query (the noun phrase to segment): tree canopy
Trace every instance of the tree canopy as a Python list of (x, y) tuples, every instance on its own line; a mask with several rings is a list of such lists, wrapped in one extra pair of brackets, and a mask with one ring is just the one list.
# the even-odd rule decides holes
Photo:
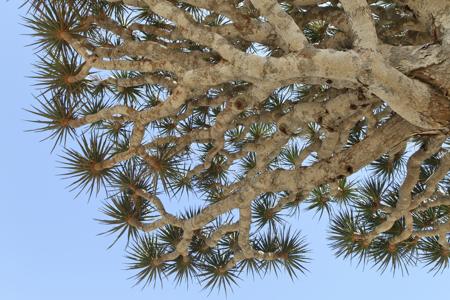
[[(314, 266), (308, 266), (310, 248), (295, 222), (301, 209), (313, 210), (319, 216), (329, 218), (329, 245), (336, 256), (375, 266), (379, 271), (404, 272), (421, 262), (433, 272), (442, 272), (450, 266), (450, 98), (450, 2), (437, 0), (329, 0), (80, 0), (30, 0), (24, 22), (30, 30), (37, 56), (33, 71), (38, 92), (34, 106), (29, 109), (36, 125), (34, 131), (43, 132), (63, 153), (61, 160), (63, 174), (76, 194), (91, 197), (106, 195), (101, 208), (106, 234), (114, 235), (112, 245), (119, 239), (127, 239), (127, 264), (137, 283), (151, 286), (170, 279), (178, 283), (197, 281), (207, 289), (229, 290), (243, 277), (283, 272), (294, 278)], [(195, 199), (192, 207), (171, 211), (181, 196)]]

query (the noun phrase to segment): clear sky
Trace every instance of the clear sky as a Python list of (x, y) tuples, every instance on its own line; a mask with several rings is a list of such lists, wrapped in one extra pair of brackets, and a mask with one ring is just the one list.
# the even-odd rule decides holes
[[(83, 196), (76, 198), (66, 188), (67, 182), (58, 177), (58, 153), (50, 153), (51, 141), (40, 142), (43, 136), (24, 131), (32, 126), (24, 120), (32, 118), (25, 110), (33, 104), (33, 93), (32, 80), (26, 77), (32, 75), (33, 50), (27, 44), (31, 43), (30, 37), (23, 35), (26, 31), (20, 24), (22, 11), (18, 11), (19, 0), (1, 2), (0, 17), (1, 38), (0, 57), (1, 73), (0, 77), (1, 97), (0, 127), (2, 131), (0, 154), (2, 161), (0, 169), (0, 300), (83, 300), (104, 299), (113, 300), (134, 299), (225, 299), (224, 295), (213, 292), (210, 296), (197, 285), (174, 287), (169, 281), (162, 287), (141, 289), (133, 286), (133, 281), (126, 279), (133, 274), (125, 270), (123, 247), (119, 245), (109, 250), (106, 249), (112, 239), (96, 235), (106, 229), (92, 219), (100, 217), (98, 210), (100, 199), (93, 198), (89, 203)], [(449, 295), (450, 271), (435, 277), (419, 267), (411, 270), (409, 276), (381, 274), (369, 268), (363, 269), (349, 262), (334, 258), (326, 240), (326, 216), (321, 221), (311, 213), (303, 212), (295, 227), (300, 228), (310, 244), (312, 261), (307, 268), (311, 271), (293, 282), (285, 276), (269, 276), (264, 279), (244, 278), (226, 299), (272, 299), (282, 297), (293, 299), (358, 299), (371, 300), (403, 298), (411, 300), (440, 298), (445, 299)]]

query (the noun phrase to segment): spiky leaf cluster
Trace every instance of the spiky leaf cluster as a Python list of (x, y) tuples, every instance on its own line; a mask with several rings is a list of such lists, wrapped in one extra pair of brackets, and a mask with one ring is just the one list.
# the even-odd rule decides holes
[(395, 208), (398, 202), (400, 186), (394, 183), (388, 184), (382, 181), (387, 177), (381, 175), (379, 179), (367, 179), (358, 190), (355, 198), (351, 201), (349, 206), (350, 210), (340, 212), (331, 218), (331, 225), (329, 233), (330, 246), (334, 251), (336, 256), (356, 261), (360, 264), (370, 264), (379, 271), (383, 272), (387, 270), (404, 274), (408, 273), (409, 269), (422, 262), (432, 272), (441, 272), (448, 267), (449, 254), (444, 242), (440, 244), (437, 238), (413, 234), (417, 232), (426, 232), (448, 222), (449, 205), (440, 205), (413, 213), (412, 218), (412, 235), (398, 242), (394, 242), (395, 238), (402, 234), (406, 227), (404, 216), (394, 222), (390, 228), (374, 238), (367, 239), (368, 234), (382, 224), (389, 216), (388, 211)]

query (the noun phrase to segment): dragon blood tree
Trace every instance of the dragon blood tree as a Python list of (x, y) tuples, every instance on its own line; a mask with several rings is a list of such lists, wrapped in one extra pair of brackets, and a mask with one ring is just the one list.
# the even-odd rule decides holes
[[(379, 270), (406, 271), (409, 266), (423, 263), (436, 273), (449, 267), (450, 247), (450, 138), (450, 0), (330, 0), (134, 0), (29, 0), (25, 24), (30, 29), (37, 56), (34, 75), (39, 92), (33, 109), (38, 132), (46, 132), (58, 147), (62, 144), (64, 176), (71, 180), (70, 186), (80, 193), (107, 195), (102, 210), (108, 233), (127, 239), (128, 267), (135, 272), (135, 279), (145, 285), (171, 279), (178, 283), (195, 279), (207, 288), (227, 289), (248, 271), (264, 275), (268, 271), (285, 272), (293, 278), (305, 271), (309, 251), (305, 241), (295, 227), (295, 216), (302, 207), (330, 216), (329, 242), (336, 255), (376, 266)], [(181, 194), (196, 199), (196, 208), (173, 211)]]

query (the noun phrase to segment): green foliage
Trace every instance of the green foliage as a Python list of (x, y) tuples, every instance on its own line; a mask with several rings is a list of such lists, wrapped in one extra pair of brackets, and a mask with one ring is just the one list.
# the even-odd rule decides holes
[(286, 167), (287, 168), (295, 168), (299, 163), (299, 158), (301, 153), (304, 149), (300, 148), (298, 144), (294, 143), (282, 149), (278, 158), (278, 163), (282, 166)]
[(245, 174), (246, 173), (247, 173), (256, 167), (256, 154), (253, 152), (249, 152), (240, 162), (240, 166)]
[(345, 178), (338, 181), (337, 190), (333, 195), (333, 200), (336, 202), (340, 204), (347, 205), (356, 200), (358, 196), (358, 190), (356, 186), (353, 182), (350, 182)]
[[(56, 3), (52, 5), (41, 5), (39, 9), (41, 13), (37, 14), (31, 14), (31, 17), (24, 17), (25, 26), (32, 30), (31, 36), (36, 40), (32, 45), (36, 46), (38, 51), (45, 51), (51, 53), (67, 55), (72, 51), (70, 47), (63, 37), (64, 33), (75, 36), (82, 32), (79, 16), (73, 9), (61, 3)], [(44, 3), (46, 1), (40, 1)]]
[(391, 244), (388, 239), (383, 237), (375, 238), (370, 247), (370, 255), (375, 266), (382, 272), (386, 271), (389, 267), (394, 273), (399, 270), (401, 273), (408, 272), (408, 267), (415, 264), (415, 256), (411, 253), (415, 250), (414, 247), (409, 247), (406, 243), (395, 244)]
[(401, 273), (408, 272), (408, 267), (415, 263), (417, 244), (414, 240), (407, 241), (397, 244), (390, 243), (389, 239), (392, 235), (384, 235), (376, 238), (371, 242), (366, 240), (364, 236), (367, 232), (367, 226), (364, 219), (360, 217), (356, 217), (352, 212), (343, 212), (333, 218), (329, 236), (331, 248), (335, 251), (336, 256), (351, 259), (358, 259), (358, 264), (362, 263), (365, 264), (370, 262), (379, 270), (383, 272), (389, 268), (395, 273), (398, 269)]
[(106, 140), (100, 137), (93, 136), (89, 139), (83, 135), (79, 142), (80, 152), (73, 149), (65, 149), (64, 164), (63, 168), (69, 170), (63, 174), (64, 177), (73, 179), (73, 182), (68, 186), (74, 189), (79, 188), (80, 192), (86, 189), (90, 196), (91, 196), (94, 191), (98, 194), (100, 188), (106, 186), (110, 181), (114, 171), (110, 168), (98, 169), (95, 167), (109, 158), (111, 147)]
[(278, 239), (279, 248), (277, 254), (280, 259), (280, 263), (284, 268), (287, 272), (291, 279), (298, 276), (298, 272), (303, 273), (307, 271), (305, 265), (309, 260), (307, 256), (308, 251), (306, 243), (302, 237), (301, 237), (299, 232), (291, 233), (290, 229), (282, 231)]
[(126, 232), (127, 236), (127, 246), (130, 239), (135, 240), (139, 237), (138, 230), (133, 224), (133, 222), (145, 222), (155, 217), (153, 208), (143, 199), (137, 197), (133, 197), (125, 194), (122, 194), (111, 199), (111, 202), (105, 204), (101, 211), (106, 216), (110, 218), (108, 219), (97, 220), (101, 223), (110, 227), (110, 229), (101, 234), (116, 234), (117, 236), (109, 248), (113, 246)]
[(175, 283), (178, 285), (184, 282), (188, 283), (194, 279), (198, 277), (200, 267), (197, 261), (188, 257), (186, 258), (180, 256), (172, 262), (167, 266), (167, 275), (174, 275)]
[(252, 207), (252, 221), (256, 228), (258, 230), (267, 225), (273, 230), (283, 223), (283, 217), (281, 212), (274, 209), (276, 203), (276, 199), (273, 194), (266, 193), (258, 199), (253, 202)]
[[(121, 103), (125, 105), (131, 106), (135, 106), (138, 101), (143, 98), (145, 94), (145, 87), (140, 86), (136, 87), (135, 86), (125, 87), (117, 87), (113, 85), (112, 92), (114, 96), (113, 100), (118, 103)], [(125, 72), (113, 72), (111, 77), (113, 80), (126, 79), (132, 79), (143, 75), (136, 72)]]
[(362, 216), (367, 220), (367, 225), (377, 225), (380, 220), (380, 209), (381, 205), (388, 201), (395, 202), (389, 206), (395, 206), (396, 201), (397, 201), (395, 193), (389, 193), (387, 183), (381, 180), (378, 180), (376, 177), (368, 179), (363, 182), (358, 190), (358, 196), (353, 202), (353, 208)]
[(338, 30), (334, 27), (330, 26), (326, 21), (320, 20), (315, 20), (317, 21), (312, 21), (307, 24), (306, 25), (303, 30), (305, 35), (310, 43), (317, 43), (323, 40), (328, 36), (330, 36), (334, 35), (337, 31)]
[(166, 144), (157, 148), (152, 155), (152, 160), (153, 162), (151, 166), (149, 166), (149, 170), (152, 175), (152, 182), (153, 190), (157, 188), (159, 183), (165, 191), (169, 191), (174, 185), (174, 181), (179, 177), (182, 170), (181, 166), (180, 166), (183, 161), (183, 157), (170, 155), (173, 146)]
[(195, 258), (201, 260), (207, 259), (209, 256), (213, 255), (213, 249), (206, 244), (207, 234), (208, 233), (203, 231), (205, 230), (198, 230), (193, 236), (193, 237), (190, 244), (191, 255)]
[(167, 225), (159, 230), (158, 233), (158, 237), (162, 245), (168, 249), (172, 249), (171, 250), (175, 249), (177, 244), (181, 241), (183, 234), (183, 230), (182, 228), (171, 225)]
[(159, 260), (166, 252), (165, 247), (159, 244), (156, 238), (148, 236), (141, 236), (138, 241), (134, 243), (129, 249), (127, 258), (129, 259), (128, 268), (130, 270), (138, 270), (137, 274), (132, 277), (136, 279), (136, 284), (143, 283), (144, 286), (152, 284), (154, 287), (159, 280), (160, 284), (168, 267), (168, 263), (160, 262)]
[[(421, 259), (426, 265), (431, 267), (430, 271), (435, 273), (442, 272), (449, 267), (450, 261), (450, 252), (448, 248), (447, 249), (440, 245), (436, 237), (430, 237), (425, 239), (420, 243), (419, 247), (422, 252)], [(450, 239), (447, 240), (450, 242)]]
[[(364, 237), (388, 216), (382, 212), (381, 204), (394, 209), (398, 200), (398, 185), (387, 186), (381, 181), (372, 179), (364, 182), (357, 192), (357, 197), (349, 203), (352, 210), (339, 213), (332, 217), (329, 235), (330, 245), (336, 256), (357, 261), (364, 264), (370, 263), (381, 272), (388, 270), (393, 272), (408, 273), (409, 268), (421, 262), (430, 267), (431, 272), (441, 272), (449, 266), (449, 253), (447, 248), (442, 247), (435, 236), (422, 238), (412, 236), (398, 243), (391, 243), (392, 239), (401, 234), (405, 228), (405, 223), (403, 218), (396, 220), (390, 229), (369, 241)], [(427, 231), (439, 225), (448, 221), (449, 206), (441, 205), (413, 213), (413, 230), (418, 231)]]
[(134, 190), (138, 189), (146, 191), (151, 190), (151, 179), (148, 175), (148, 170), (144, 165), (140, 163), (136, 160), (129, 160), (129, 161), (122, 163), (114, 169), (113, 175), (111, 179), (111, 186), (115, 189), (123, 192), (127, 194), (133, 194)]
[(354, 145), (362, 140), (366, 137), (367, 133), (367, 121), (368, 120), (364, 119), (357, 122), (350, 132), (347, 142), (347, 147), (353, 146)]
[(307, 269), (306, 269), (305, 265), (309, 260), (306, 255), (309, 251), (305, 242), (298, 232), (291, 232), (289, 228), (287, 228), (279, 232), (273, 231), (267, 233), (256, 237), (255, 245), (255, 249), (267, 253), (272, 253), (273, 257), (266, 260), (261, 260), (259, 263), (259, 268), (264, 275), (268, 272), (274, 272), (276, 275), (282, 269), (287, 272), (287, 273), (292, 279), (298, 276), (298, 272), (305, 273)]
[(414, 228), (417, 230), (427, 230), (432, 229), (434, 225), (438, 224), (443, 221), (447, 221), (449, 217), (450, 206), (446, 206), (442, 205), (437, 207), (429, 208), (424, 211), (416, 212), (413, 214), (413, 218)]
[(42, 126), (33, 130), (37, 132), (49, 132), (49, 133), (46, 139), (54, 139), (55, 141), (53, 148), (57, 145), (61, 143), (65, 144), (68, 137), (73, 138), (76, 130), (70, 126), (69, 122), (77, 118), (77, 107), (70, 99), (59, 95), (53, 95), (50, 99), (45, 96), (41, 97), (43, 99), (37, 99), (39, 107), (33, 106), (33, 109), (28, 111), (40, 118), (37, 120), (31, 121)]
[(321, 218), (324, 212), (326, 211), (329, 216), (332, 212), (332, 208), (330, 203), (331, 199), (330, 191), (328, 186), (321, 186), (314, 189), (313, 190), (307, 200), (307, 202), (310, 205), (306, 208), (310, 210), (315, 210), (316, 213), (318, 213)]
[(238, 277), (238, 273), (237, 268), (234, 267), (230, 269), (226, 268), (227, 263), (231, 261), (232, 257), (229, 252), (221, 252), (220, 250), (215, 252), (211, 255), (206, 256), (204, 263), (200, 266), (201, 270), (199, 274), (199, 278), (203, 284), (205, 288), (210, 289), (210, 292), (216, 288), (220, 290), (222, 289), (226, 292), (233, 287), (232, 286), (237, 284)]
[(352, 259), (356, 257), (358, 259), (358, 263), (366, 263), (369, 253), (369, 245), (361, 237), (366, 233), (366, 229), (360, 218), (354, 215), (352, 211), (344, 211), (333, 217), (330, 227), (330, 234), (329, 238), (331, 247), (337, 257), (340, 257)]
[(43, 93), (51, 92), (56, 95), (62, 95), (68, 97), (80, 96), (87, 92), (87, 81), (84, 79), (73, 82), (72, 78), (80, 72), (82, 67), (79, 56), (74, 54), (70, 55), (60, 55), (58, 56), (50, 51), (46, 57), (39, 57), (39, 62), (35, 66), (36, 69), (34, 78), (38, 80), (37, 86), (42, 87)]
[(384, 155), (372, 163), (371, 167), (376, 175), (383, 178), (390, 179), (403, 173), (404, 173), (406, 164), (406, 160), (403, 152), (399, 152), (391, 156)]
[(254, 142), (270, 137), (273, 133), (275, 128), (271, 125), (273, 124), (261, 123), (255, 123), (250, 126), (249, 135), (250, 135), (249, 140), (249, 141)]

